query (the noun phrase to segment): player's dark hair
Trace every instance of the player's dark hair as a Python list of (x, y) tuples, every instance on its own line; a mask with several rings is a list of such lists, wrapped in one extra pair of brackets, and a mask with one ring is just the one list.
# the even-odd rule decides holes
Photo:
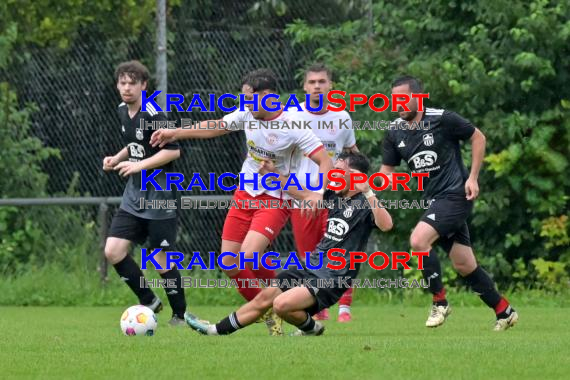
[(355, 169), (363, 173), (368, 173), (370, 167), (370, 163), (367, 157), (363, 154), (359, 152), (343, 152), (339, 154), (338, 159), (341, 159), (347, 162), (347, 164), (351, 169)]
[(144, 65), (140, 62), (136, 60), (131, 60), (133, 61), (124, 62), (118, 65), (115, 71), (115, 81), (119, 82), (118, 81), (121, 76), (126, 75), (134, 81), (143, 83), (148, 81), (150, 77), (149, 69)]
[(248, 85), (253, 88), (253, 92), (257, 92), (261, 91), (268, 90), (276, 92), (277, 88), (277, 79), (275, 74), (272, 70), (263, 68), (250, 72), (243, 77), (242, 81), (242, 85)]
[(308, 73), (312, 72), (316, 73), (325, 72), (327, 75), (328, 79), (332, 81), (332, 70), (328, 67), (322, 63), (314, 63), (305, 70), (304, 80), (306, 80)]
[(423, 93), (423, 84), (421, 80), (412, 76), (407, 75), (398, 78), (394, 80), (392, 84), (392, 88), (402, 85), (408, 84), (412, 93)]

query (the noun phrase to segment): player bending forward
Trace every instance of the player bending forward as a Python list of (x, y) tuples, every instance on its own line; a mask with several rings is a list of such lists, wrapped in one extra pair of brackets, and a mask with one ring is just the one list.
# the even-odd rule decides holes
[[(353, 201), (361, 203), (366, 198), (373, 207), (377, 202), (375, 196), (366, 183), (355, 184), (355, 191), (348, 191), (349, 185), (343, 190), (335, 192), (327, 190), (322, 197), (338, 205), (338, 198), (344, 198), (349, 206), (345, 208), (334, 207), (329, 210), (328, 227), (326, 232), (309, 259), (312, 265), (319, 265), (319, 252), (324, 252), (321, 269), (316, 270), (298, 269), (283, 270), (277, 277), (281, 287), (266, 287), (252, 300), (216, 324), (206, 322), (189, 313), (184, 314), (187, 324), (193, 329), (205, 335), (227, 335), (256, 322), (271, 306), (276, 314), (299, 329), (292, 335), (321, 335), (324, 331), (324, 325), (314, 320), (311, 316), (337, 303), (345, 291), (352, 286), (352, 279), (356, 277), (361, 265), (356, 263), (355, 269), (350, 269), (350, 260), (342, 270), (333, 270), (326, 267), (330, 261), (325, 252), (335, 248), (350, 251), (364, 251), (372, 228), (378, 228), (385, 232), (392, 228), (392, 218), (385, 209), (374, 207), (369, 209), (349, 208)], [(345, 183), (350, 183), (350, 172), (368, 173), (369, 160), (360, 153), (350, 152), (339, 155), (334, 167), (345, 171)], [(309, 286), (288, 287), (283, 280), (309, 281)], [(334, 287), (322, 288), (317, 287), (317, 279), (333, 279)], [(299, 198), (307, 197), (305, 190), (294, 195)]]
[[(277, 82), (276, 76), (271, 70), (259, 69), (246, 75), (242, 82), (242, 90), (247, 100), (251, 101), (258, 94), (258, 111), (254, 110), (252, 104), (247, 104), (248, 110), (233, 112), (224, 116), (222, 121), (228, 124), (215, 121), (219, 129), (162, 129), (153, 134), (152, 141), (154, 146), (161, 146), (177, 140), (199, 138), (211, 138), (230, 133), (232, 124), (244, 126), (248, 149), (248, 155), (243, 163), (241, 172), (248, 181), (242, 190), (236, 189), (233, 200), (238, 201), (243, 200), (255, 202), (260, 201), (277, 201), (280, 207), (292, 197), (280, 189), (267, 190), (261, 185), (262, 176), (259, 172), (263, 160), (271, 160), (277, 168), (286, 173), (290, 173), (295, 151), (300, 151), (312, 160), (322, 173), (328, 172), (332, 167), (332, 162), (320, 141), (311, 130), (268, 129), (261, 124), (271, 121), (281, 126), (290, 125), (293, 120), (291, 114), (284, 113), (282, 109), (271, 111), (264, 110), (262, 106), (264, 96), (276, 92)], [(263, 252), (278, 235), (287, 221), (289, 214), (287, 208), (267, 208), (263, 206), (256, 208), (245, 207), (230, 208), (223, 226), (221, 252), (232, 252), (237, 255), (243, 251), (246, 258), (253, 258), (255, 252)], [(237, 280), (255, 279), (270, 280), (275, 278), (276, 272), (261, 266), (256, 270), (247, 265), (244, 269), (235, 268), (224, 271), (228, 277)], [(281, 321), (269, 313), (264, 318), (271, 335), (282, 335)], [(251, 301), (262, 290), (242, 285), (237, 290), (247, 301)], [(224, 256), (224, 265), (230, 266), (238, 263), (237, 258)], [(309, 191), (311, 200), (315, 203), (322, 198), (321, 194)], [(255, 186), (253, 179), (257, 174), (258, 178)], [(207, 122), (203, 122), (201, 128), (208, 126)]]
[[(332, 73), (329, 68), (321, 64), (313, 64), (305, 71), (304, 88), (305, 93), (310, 95), (310, 101), (312, 108), (318, 108), (322, 96), (323, 110), (317, 113), (309, 111), (305, 103), (300, 104), (304, 112), (288, 111), (310, 124), (311, 129), (322, 142), (327, 152), (334, 162), (340, 153), (347, 151), (358, 152), (355, 136), (350, 115), (346, 111), (334, 112), (326, 110), (327, 103), (326, 96), (332, 88)], [(322, 212), (308, 216), (303, 214), (302, 209), (293, 208), (290, 217), (295, 244), (298, 252), (304, 260), (306, 252), (313, 252), (325, 233), (327, 224), (327, 212)], [(297, 175), (303, 187), (306, 188), (306, 175), (308, 174), (313, 186), (318, 185), (319, 168), (312, 160), (305, 156), (300, 155), (297, 171)], [(354, 289), (352, 288), (346, 291), (339, 301), (338, 322), (351, 322), (351, 307)], [(317, 320), (329, 320), (329, 314), (328, 309), (324, 309), (313, 317)]]

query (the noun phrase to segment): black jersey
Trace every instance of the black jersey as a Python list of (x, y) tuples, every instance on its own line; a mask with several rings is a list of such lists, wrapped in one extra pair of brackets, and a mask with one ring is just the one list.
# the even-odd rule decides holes
[[(120, 207), (124, 210), (136, 216), (147, 219), (167, 219), (176, 217), (176, 210), (154, 209), (150, 209), (141, 208), (141, 198), (148, 201), (155, 200), (172, 200), (176, 199), (176, 190), (166, 189), (166, 172), (173, 170), (173, 161), (161, 167), (155, 169), (164, 169), (161, 173), (154, 177), (155, 181), (166, 191), (156, 191), (152, 185), (148, 186), (146, 191), (141, 191), (141, 173), (129, 176), (128, 181), (123, 194), (122, 202)], [(118, 112), (121, 124), (121, 130), (124, 144), (127, 148), (129, 156), (129, 161), (136, 162), (143, 160), (159, 152), (161, 148), (150, 146), (150, 139), (155, 130), (154, 128), (146, 128), (144, 123), (141, 127), (141, 119), (147, 122), (156, 121), (167, 121), (165, 114), (156, 111), (151, 105), (147, 105), (147, 111), (143, 112), (139, 111), (132, 119), (129, 116), (127, 104), (121, 103), (118, 108)], [(179, 149), (178, 143), (169, 143), (163, 149)], [(151, 174), (154, 169), (147, 170), (147, 174)]]
[[(462, 160), (459, 141), (468, 139), (473, 135), (475, 128), (470, 122), (453, 112), (441, 109), (426, 108), (421, 121), (426, 129), (418, 128), (407, 130), (397, 129), (388, 131), (383, 144), (383, 165), (398, 166), (403, 158), (413, 173), (429, 173), (429, 178), (424, 178), (424, 189), (422, 199), (435, 199), (450, 196), (460, 196), (465, 197), (464, 185), (468, 177), (468, 172)], [(398, 118), (397, 123), (402, 124), (403, 120)]]
[[(324, 200), (330, 201), (335, 206), (328, 209), (328, 214), (327, 227), (324, 236), (318, 244), (315, 252), (310, 255), (310, 263), (315, 266), (319, 264), (319, 252), (324, 252), (321, 269), (312, 272), (316, 277), (323, 278), (334, 278), (346, 276), (352, 278), (356, 277), (360, 269), (361, 263), (357, 263), (354, 270), (350, 270), (349, 256), (347, 252), (354, 251), (364, 251), (366, 247), (372, 229), (377, 228), (375, 223), (374, 216), (371, 209), (361, 207), (366, 201), (365, 197), (361, 192), (352, 198), (341, 199), (341, 197), (331, 190), (327, 190), (323, 196)], [(338, 265), (339, 261), (332, 261), (328, 259), (327, 254), (328, 250), (335, 248), (347, 250), (345, 257), (347, 264), (342, 270), (335, 270), (327, 268), (327, 264)], [(333, 256), (342, 256), (342, 253), (334, 253)], [(353, 203), (358, 205), (356, 208)]]

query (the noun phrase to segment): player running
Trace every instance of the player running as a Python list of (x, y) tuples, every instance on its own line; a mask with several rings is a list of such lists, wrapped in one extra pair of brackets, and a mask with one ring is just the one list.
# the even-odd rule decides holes
[[(453, 112), (441, 109), (427, 108), (420, 112), (416, 98), (411, 100), (406, 106), (411, 110), (406, 112), (400, 106), (398, 123), (414, 123), (423, 122), (429, 129), (402, 130), (397, 128), (388, 132), (383, 144), (383, 161), (380, 171), (384, 173), (392, 173), (404, 158), (413, 173), (429, 173), (429, 178), (424, 179), (424, 199), (432, 200), (430, 207), (423, 215), (410, 236), (410, 245), (414, 251), (430, 251), (429, 257), (424, 257), (424, 277), (429, 280), (433, 301), (431, 312), (426, 322), (426, 327), (437, 327), (444, 323), (451, 310), (445, 295), (440, 264), (433, 246), (436, 242), (448, 253), (454, 267), (486, 305), (494, 309), (496, 316), (495, 331), (501, 331), (513, 326), (518, 321), (518, 315), (506, 299), (498, 293), (490, 276), (478, 265), (471, 246), (469, 231), (466, 221), (472, 210), (474, 201), (479, 194), (478, 177), (484, 156), (486, 139), (482, 132), (465, 119)], [(392, 94), (402, 94), (423, 93), (422, 81), (410, 76), (397, 78), (392, 85)], [(472, 144), (472, 164), (470, 174), (463, 164), (460, 150), (460, 140), (470, 140)]]
[[(330, 157), (334, 160), (344, 151), (358, 152), (355, 136), (350, 115), (346, 111), (334, 112), (327, 110), (327, 94), (332, 88), (332, 71), (323, 64), (314, 64), (305, 71), (304, 84), (304, 92), (310, 95), (311, 108), (316, 109), (322, 104), (322, 111), (316, 112), (309, 111), (304, 103), (300, 104), (304, 111), (296, 115), (309, 124), (311, 129), (322, 142)], [(313, 252), (324, 234), (327, 221), (327, 210), (316, 214), (312, 217), (303, 214), (299, 208), (292, 208), (291, 213), (291, 223), (297, 251), (304, 258), (306, 252)], [(313, 161), (302, 155), (296, 164), (296, 171), (302, 185), (306, 187), (306, 172), (310, 175), (312, 186), (318, 185), (319, 168)], [(349, 288), (339, 301), (339, 307), (338, 322), (349, 322), (351, 318), (351, 307), (354, 288)], [(317, 320), (329, 320), (329, 315), (328, 309), (324, 309), (313, 317)]]
[[(235, 190), (234, 200), (270, 201), (275, 199), (281, 204), (293, 198), (280, 188), (276, 190), (267, 190), (262, 186), (259, 172), (262, 160), (271, 160), (277, 169), (289, 175), (295, 150), (300, 151), (316, 163), (321, 173), (327, 173), (332, 167), (332, 162), (320, 141), (310, 129), (271, 129), (263, 127), (262, 122), (271, 122), (292, 125), (293, 116), (280, 110), (271, 112), (262, 108), (262, 97), (276, 92), (277, 79), (271, 70), (260, 69), (247, 74), (242, 82), (242, 90), (247, 100), (253, 100), (254, 93), (258, 95), (258, 111), (253, 111), (252, 104), (247, 104), (248, 110), (230, 113), (217, 122), (218, 129), (163, 129), (154, 134), (152, 140), (153, 146), (161, 146), (172, 141), (195, 138), (211, 138), (232, 132), (228, 127), (240, 125), (244, 127), (248, 148), (248, 155), (243, 164), (241, 172), (248, 181), (244, 186), (245, 190)], [(262, 254), (279, 233), (288, 219), (289, 213), (287, 208), (250, 208), (230, 208), (223, 226), (221, 252), (245, 253), (245, 257), (252, 258), (255, 252)], [(275, 279), (275, 271), (264, 268), (260, 265), (258, 270), (236, 268), (224, 271), (231, 279)], [(245, 286), (245, 280), (238, 290), (247, 301), (254, 299), (261, 289)], [(282, 335), (281, 325), (278, 319), (267, 316), (266, 321), (272, 335)], [(315, 211), (317, 201), (322, 199), (322, 194), (312, 192), (309, 196), (313, 202)], [(225, 255), (223, 265), (239, 264), (237, 259)], [(258, 175), (256, 187), (253, 183), (254, 175)], [(208, 122), (201, 122), (205, 128)]]
[[(392, 219), (386, 210), (377, 206), (378, 202), (367, 183), (357, 183), (354, 191), (349, 191), (348, 185), (342, 190), (335, 192), (328, 190), (324, 193), (324, 200), (334, 201), (337, 206), (329, 210), (328, 225), (329, 227), (309, 259), (312, 265), (319, 265), (319, 252), (325, 252), (321, 269), (309, 270), (303, 265), (303, 269), (294, 269), (284, 270), (276, 277), (280, 282), (307, 279), (311, 284), (307, 287), (289, 287), (284, 282), (278, 287), (264, 288), (254, 299), (216, 324), (206, 322), (189, 313), (185, 315), (187, 324), (193, 329), (204, 335), (227, 335), (253, 323), (268, 310), (272, 307), (279, 316), (299, 329), (294, 335), (321, 335), (325, 328), (320, 322), (316, 322), (311, 316), (335, 304), (352, 284), (352, 280), (357, 276), (361, 264), (357, 263), (354, 269), (350, 270), (350, 260), (342, 270), (334, 270), (326, 268), (327, 263), (336, 264), (327, 258), (326, 252), (333, 248), (343, 249), (347, 252), (364, 250), (371, 232), (375, 227), (388, 232), (392, 227)], [(350, 152), (340, 154), (334, 168), (344, 170), (346, 183), (350, 185), (350, 172), (368, 173), (369, 161), (363, 154)], [(318, 287), (317, 279), (333, 279), (335, 286), (331, 288)], [(366, 199), (373, 208), (349, 207), (353, 202), (362, 203)], [(294, 195), (300, 199), (310, 197), (310, 192), (305, 190)], [(348, 203), (348, 207), (339, 207), (338, 198), (344, 198)], [(271, 172), (276, 172), (270, 165), (266, 168)], [(337, 178), (342, 175), (334, 173)]]
[[(112, 221), (105, 248), (105, 256), (114, 267), (120, 277), (138, 297), (140, 303), (148, 307), (157, 313), (162, 309), (161, 301), (150, 288), (141, 287), (142, 270), (128, 253), (132, 242), (142, 244), (148, 239), (151, 249), (160, 248), (175, 250), (177, 231), (176, 210), (148, 209), (140, 209), (141, 201), (166, 200), (176, 200), (176, 191), (156, 191), (152, 188), (147, 191), (141, 191), (141, 169), (165, 169), (154, 178), (164, 187), (166, 182), (165, 172), (172, 171), (172, 162), (180, 156), (178, 143), (168, 143), (162, 148), (152, 148), (149, 142), (154, 131), (140, 128), (141, 122), (166, 121), (166, 116), (149, 107), (146, 112), (141, 112), (141, 93), (146, 89), (149, 78), (148, 69), (138, 61), (122, 62), (117, 68), (115, 74), (118, 90), (123, 101), (117, 109), (122, 126), (121, 130), (125, 147), (114, 156), (106, 156), (103, 161), (103, 169), (107, 171), (116, 170), (122, 176), (128, 178), (120, 207)], [(183, 319), (186, 308), (186, 302), (179, 272), (175, 266), (171, 269), (158, 270), (161, 277), (175, 283), (176, 289), (168, 289), (166, 294), (173, 311), (173, 316), (169, 323), (173, 325), (185, 324)], [(157, 255), (157, 260), (164, 269), (166, 266), (166, 256), (162, 252)]]

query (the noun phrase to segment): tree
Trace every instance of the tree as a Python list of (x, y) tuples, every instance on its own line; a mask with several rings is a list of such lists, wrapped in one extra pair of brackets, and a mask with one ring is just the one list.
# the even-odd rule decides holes
[[(331, 65), (337, 74), (337, 88), (352, 92), (369, 94), (389, 92), (391, 80), (398, 75), (406, 73), (423, 78), (430, 97), (428, 104), (455, 110), (475, 123), (488, 137), (486, 164), (480, 179), (481, 196), (476, 205), (472, 224), (477, 252), (489, 265), (499, 280), (510, 278), (516, 263), (542, 257), (548, 260), (562, 260), (570, 270), (567, 208), (570, 180), (567, 175), (570, 140), (570, 104), (568, 58), (570, 30), (570, 5), (563, 1), (485, 1), (470, 3), (440, 1), (424, 2), (410, 0), (397, 2), (380, 1), (374, 2), (374, 35), (365, 33), (371, 28), (366, 19), (346, 22), (334, 27), (311, 25), (301, 20), (289, 25), (288, 32), (297, 45), (320, 42), (315, 58)], [(365, 152), (380, 161), (382, 134), (378, 131), (357, 132), (359, 144)], [(358, 120), (393, 119), (389, 111), (378, 114), (363, 106), (352, 116)], [(399, 229), (396, 237), (401, 247), (416, 220), (405, 213), (404, 227)], [(470, 154), (463, 154), (468, 165)]]

